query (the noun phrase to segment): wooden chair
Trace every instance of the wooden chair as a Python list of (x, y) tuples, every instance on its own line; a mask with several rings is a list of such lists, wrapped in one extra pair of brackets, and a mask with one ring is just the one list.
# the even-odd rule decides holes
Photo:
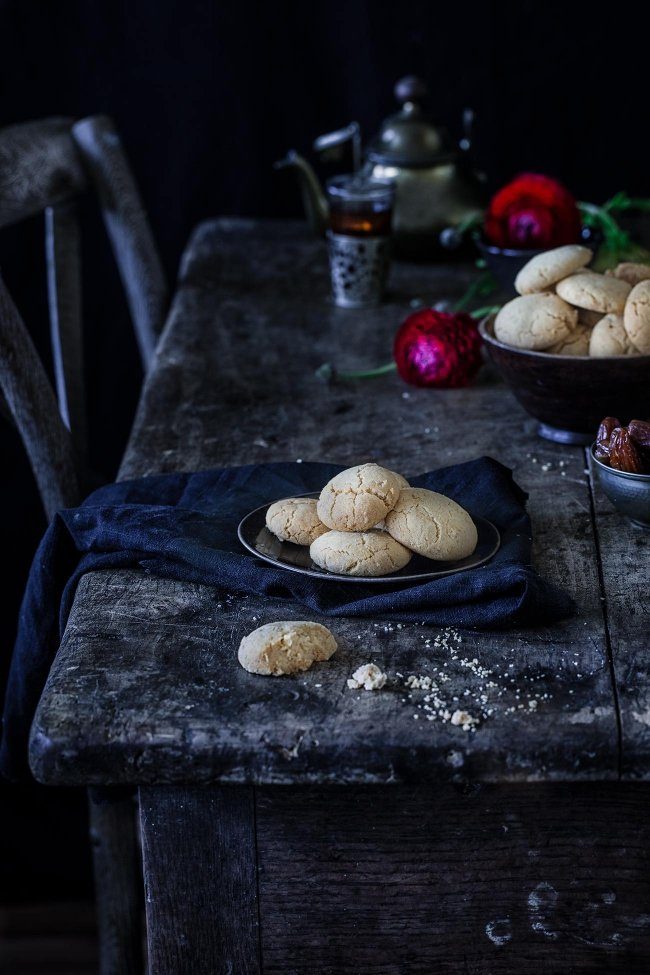
[[(60, 508), (74, 506), (80, 501), (86, 438), (82, 342), (80, 236), (75, 200), (90, 188), (95, 188), (126, 293), (145, 371), (151, 361), (167, 307), (167, 292), (161, 265), (138, 193), (112, 121), (105, 117), (91, 117), (75, 124), (61, 118), (19, 125), (0, 131), (0, 228), (44, 210), (49, 304), (56, 395), (36, 349), (6, 286), (0, 278), (0, 385), (6, 409), (15, 423), (25, 447), (48, 519)], [(91, 833), (95, 871), (102, 975), (133, 975), (142, 971), (141, 902), (142, 891), (133, 797), (111, 790), (92, 790), (89, 800)]]
[(148, 370), (167, 309), (168, 293), (162, 267), (137, 187), (112, 120), (105, 116), (93, 116), (75, 123), (71, 119), (54, 118), (11, 126), (0, 131), (0, 229), (40, 212), (44, 212), (48, 299), (55, 382), (60, 413), (71, 434), (78, 460), (85, 458), (87, 432), (83, 362), (81, 264), (81, 245), (77, 203), (82, 194), (95, 190), (126, 295), (144, 369)]

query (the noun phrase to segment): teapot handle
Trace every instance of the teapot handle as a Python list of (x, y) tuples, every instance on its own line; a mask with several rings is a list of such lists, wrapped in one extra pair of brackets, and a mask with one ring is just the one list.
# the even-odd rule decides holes
[(355, 173), (359, 170), (361, 163), (361, 132), (359, 122), (353, 121), (347, 127), (328, 133), (324, 134), (316, 138), (313, 144), (314, 151), (321, 152), (326, 150), (343, 144), (349, 140), (352, 140), (353, 162), (353, 169)]

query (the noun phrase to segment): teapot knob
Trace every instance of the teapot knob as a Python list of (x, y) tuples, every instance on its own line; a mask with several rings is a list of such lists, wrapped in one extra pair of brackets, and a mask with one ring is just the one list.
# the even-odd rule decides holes
[(425, 98), (428, 93), (427, 85), (420, 79), (415, 76), (412, 75), (404, 77), (397, 82), (394, 88), (394, 95), (398, 102), (402, 103), (419, 101)]

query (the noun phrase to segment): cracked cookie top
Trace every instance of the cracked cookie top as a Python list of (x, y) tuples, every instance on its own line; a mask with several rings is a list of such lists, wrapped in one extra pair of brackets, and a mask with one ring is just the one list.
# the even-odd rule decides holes
[(630, 292), (624, 311), (624, 325), (626, 333), (637, 350), (643, 354), (650, 354), (650, 280), (644, 280), (637, 284)]
[(587, 269), (574, 274), (557, 283), (556, 292), (561, 298), (575, 306), (592, 311), (599, 311), (603, 313), (622, 313), (632, 286), (626, 281), (615, 277), (596, 273)]
[(515, 289), (520, 295), (542, 292), (549, 289), (559, 281), (588, 264), (593, 255), (590, 249), (579, 245), (565, 245), (539, 254), (529, 260), (519, 272), (515, 280)]
[(510, 301), (501, 308), (496, 317), (494, 324), (494, 334), (499, 341), (517, 348), (532, 350), (546, 350), (551, 346), (568, 338), (569, 334), (575, 329), (577, 321), (577, 311), (556, 295), (551, 293), (540, 293), (521, 296)]
[(467, 557), (474, 552), (478, 539), (476, 527), (468, 512), (451, 499), (436, 492), (421, 488), (408, 488), (401, 492), (397, 505), (386, 517), (386, 528), (392, 537), (413, 551), (427, 558), (445, 561), (453, 561)]
[(332, 530), (319, 537), (310, 547), (310, 557), (320, 567), (334, 573), (355, 576), (372, 577), (385, 575), (397, 571), (407, 565), (411, 558), (411, 552), (387, 533), (379, 531), (356, 532)]
[(408, 482), (400, 475), (373, 463), (367, 463), (344, 470), (329, 481), (322, 490), (317, 505), (317, 514), (321, 521), (331, 529), (346, 532), (363, 532), (375, 526), (384, 519), (397, 502), (401, 490), (408, 486)]
[(308, 546), (320, 535), (328, 531), (328, 527), (322, 523), (318, 516), (316, 499), (310, 498), (297, 497), (283, 499), (271, 504), (266, 513), (266, 526), (278, 539), (303, 546)]

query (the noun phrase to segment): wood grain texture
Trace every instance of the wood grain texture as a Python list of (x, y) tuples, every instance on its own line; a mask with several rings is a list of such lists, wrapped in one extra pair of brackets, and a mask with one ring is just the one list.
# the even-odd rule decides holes
[[(341, 650), (330, 661), (297, 679), (272, 681), (245, 673), (235, 662), (239, 639), (256, 626), (274, 619), (304, 618), (304, 608), (278, 601), (236, 596), (128, 571), (85, 576), (33, 728), (31, 760), (34, 773), (45, 782), (184, 782), (335, 783), (392, 782), (455, 777), (491, 781), (616, 778), (620, 761), (616, 710), (603, 617), (589, 491), (581, 449), (551, 445), (533, 438), (533, 425), (499, 384), (445, 392), (407, 388), (396, 377), (327, 386), (314, 380), (313, 370), (326, 359), (350, 368), (387, 359), (395, 326), (412, 302), (452, 297), (462, 290), (471, 270), (395, 265), (389, 303), (371, 312), (344, 311), (329, 304), (325, 246), (298, 234), (295, 227), (222, 220), (199, 228), (184, 259), (180, 287), (147, 384), (120, 476), (270, 460), (326, 460), (347, 464), (371, 458), (408, 474), (489, 454), (513, 468), (518, 481), (529, 493), (537, 566), (548, 578), (568, 588), (578, 603), (578, 615), (562, 624), (510, 633), (463, 633), (455, 660), (436, 628), (391, 626), (384, 620), (331, 620)], [(402, 684), (408, 674), (429, 675), (447, 666), (444, 693), (452, 708), (477, 709), (484, 694), (492, 712), (474, 734), (427, 718), (423, 691), (410, 696)], [(357, 665), (372, 660), (388, 672), (391, 681), (382, 693), (351, 693), (345, 682)]]
[(168, 305), (168, 291), (161, 262), (136, 183), (114, 124), (110, 118), (98, 115), (81, 120), (72, 127), (72, 135), (98, 196), (107, 232), (109, 236), (128, 302), (144, 368), (149, 368), (158, 337), (162, 329)]
[(72, 119), (55, 117), (6, 127), (0, 130), (0, 227), (7, 226), (43, 210), (47, 207), (66, 202), (84, 192), (86, 188), (86, 177), (70, 133)]
[(149, 975), (260, 975), (254, 809), (252, 788), (177, 789), (173, 788), (140, 789), (140, 803), (147, 918)]
[(143, 969), (142, 882), (136, 825), (136, 806), (132, 795), (113, 794), (111, 790), (91, 790), (89, 792), (89, 817), (94, 869), (100, 955), (99, 975), (141, 975)]
[(51, 345), (58, 402), (63, 421), (71, 432), (74, 449), (80, 462), (87, 457), (87, 428), (83, 347), (81, 260), (81, 241), (77, 208), (74, 202), (46, 208), (45, 214), (45, 234), (48, 298), (51, 333)]
[(648, 785), (565, 784), (485, 787), (463, 791), (437, 786), (432, 788), (258, 789), (257, 817), (264, 972), (268, 975), (516, 975), (568, 975), (574, 973), (637, 975), (647, 972), (650, 955), (650, 913)]
[(633, 525), (614, 509), (599, 487), (593, 461), (587, 449), (587, 461), (592, 469), (593, 501), (598, 534), (604, 604), (606, 609), (609, 639), (611, 643), (622, 735), (622, 774), (625, 779), (650, 779), (650, 665), (647, 657), (650, 644), (650, 533)]
[(78, 483), (71, 437), (60, 416), (55, 396), (35, 347), (15, 306), (1, 278), (0, 281), (0, 386), (24, 444), (48, 519), (58, 510), (79, 503)]

